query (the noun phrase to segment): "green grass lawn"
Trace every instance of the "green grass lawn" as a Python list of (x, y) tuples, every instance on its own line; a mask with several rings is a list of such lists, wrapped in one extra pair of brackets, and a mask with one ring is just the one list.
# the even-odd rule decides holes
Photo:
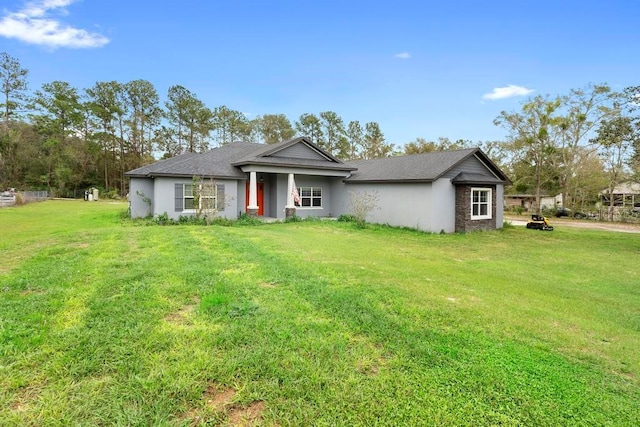
[(621, 426), (640, 425), (640, 235), (564, 228), (548, 233), (511, 227), (495, 232), (447, 235), (427, 234), (382, 227), (356, 228), (352, 223), (328, 222), (279, 223), (257, 226), (155, 226), (123, 219), (126, 204), (52, 201), (0, 210), (0, 425), (425, 425)]

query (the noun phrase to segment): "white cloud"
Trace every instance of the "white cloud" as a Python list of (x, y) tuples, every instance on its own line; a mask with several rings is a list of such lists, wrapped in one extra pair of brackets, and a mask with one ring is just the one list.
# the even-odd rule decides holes
[(394, 55), (395, 58), (403, 59), (407, 59), (411, 58), (411, 55), (407, 52), (402, 52)]
[(492, 92), (483, 95), (483, 99), (494, 100), (507, 98), (519, 96), (525, 96), (535, 91), (533, 89), (529, 89), (525, 87), (513, 85), (509, 85), (505, 87), (494, 88)]
[(72, 27), (56, 19), (51, 18), (50, 13), (55, 10), (60, 15), (67, 15), (66, 7), (76, 0), (42, 0), (34, 2), (28, 3), (20, 10), (16, 12), (6, 12), (0, 20), (0, 36), (17, 39), (27, 43), (46, 46), (54, 48), (64, 47), (75, 48), (85, 48), (100, 47), (108, 43), (109, 39), (103, 35)]

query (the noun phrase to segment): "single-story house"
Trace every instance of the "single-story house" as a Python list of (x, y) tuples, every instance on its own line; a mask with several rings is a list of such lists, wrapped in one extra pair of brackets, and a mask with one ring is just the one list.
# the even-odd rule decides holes
[[(536, 194), (505, 194), (505, 208), (520, 207), (524, 208), (524, 210), (529, 211), (535, 206)], [(551, 209), (562, 205), (563, 195), (559, 194), (555, 196), (541, 195), (540, 202), (540, 207), (543, 209)]]
[(640, 183), (630, 182), (624, 182), (613, 188), (613, 190), (610, 195), (610, 189), (606, 189), (600, 192), (601, 202), (603, 206), (610, 206), (612, 203), (614, 207), (635, 208), (640, 207)]
[(301, 217), (334, 217), (352, 213), (352, 200), (361, 195), (374, 195), (375, 207), (368, 212), (367, 221), (395, 226), (404, 226), (430, 232), (460, 232), (501, 228), (503, 223), (503, 187), (510, 180), (480, 149), (475, 148), (348, 162), (343, 162), (326, 152), (305, 137), (270, 145), (241, 142), (232, 143), (203, 153), (188, 153), (164, 160), (127, 172), (130, 182), (130, 205), (132, 218), (167, 214), (173, 220), (185, 215), (195, 215), (205, 204), (214, 209), (216, 215), (233, 219), (242, 214), (283, 219), (294, 214)]

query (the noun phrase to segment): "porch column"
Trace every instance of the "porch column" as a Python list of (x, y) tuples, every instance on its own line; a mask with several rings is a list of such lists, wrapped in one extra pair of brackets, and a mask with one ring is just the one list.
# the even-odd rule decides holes
[(287, 202), (285, 208), (285, 218), (289, 218), (296, 215), (296, 209), (293, 195), (293, 191), (295, 184), (294, 176), (293, 172), (288, 174), (287, 197)]
[(257, 204), (257, 175), (255, 171), (251, 171), (250, 174), (249, 200), (247, 208), (247, 214), (250, 216), (258, 216), (259, 207)]

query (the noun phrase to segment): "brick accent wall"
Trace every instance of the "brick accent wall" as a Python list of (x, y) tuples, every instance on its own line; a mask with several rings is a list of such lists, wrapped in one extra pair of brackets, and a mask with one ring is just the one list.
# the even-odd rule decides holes
[[(483, 230), (496, 230), (496, 186), (478, 185), (479, 186), (463, 185), (456, 186), (455, 209), (455, 232), (467, 232)], [(492, 200), (491, 206), (492, 210), (492, 219), (471, 220), (471, 187), (491, 188)]]

